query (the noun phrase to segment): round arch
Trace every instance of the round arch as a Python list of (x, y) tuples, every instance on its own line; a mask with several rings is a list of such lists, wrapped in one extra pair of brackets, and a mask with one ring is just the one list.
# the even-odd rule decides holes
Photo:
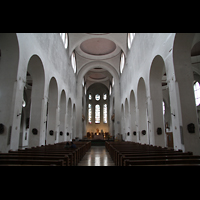
[[(30, 126), (29, 131), (29, 147), (41, 145), (40, 144), (43, 137), (43, 142), (45, 137), (44, 133), (43, 118), (43, 114), (42, 110), (43, 106), (43, 99), (44, 95), (45, 79), (44, 66), (42, 61), (40, 57), (35, 54), (30, 57), (30, 58), (28, 62), (27, 70), (26, 81), (25, 89), (29, 91), (28, 94), (30, 94), (30, 101), (31, 105), (28, 112), (30, 112), (30, 118), (29, 122)], [(33, 127), (34, 128), (38, 130), (38, 134), (34, 135), (32, 132)]]
[(60, 108), (60, 118), (59, 116), (60, 121), (59, 132), (58, 137), (59, 135), (58, 140), (58, 142), (62, 142), (66, 140), (65, 138), (66, 134), (65, 135), (66, 129), (65, 131), (66, 127), (65, 129), (66, 125), (66, 93), (64, 89), (63, 89), (61, 93), (60, 100), (60, 104), (59, 102)]
[[(129, 116), (129, 109), (128, 100), (126, 97), (125, 102), (125, 107), (124, 116), (125, 124), (124, 122), (125, 126), (125, 134), (124, 138), (126, 138), (126, 140), (130, 140), (130, 129), (129, 118), (130, 114)], [(129, 131), (129, 137), (127, 134)]]
[(57, 81), (55, 77), (52, 77), (50, 80), (49, 86), (48, 101), (48, 111), (47, 127), (47, 131), (46, 140), (47, 144), (54, 144), (57, 136), (57, 124), (58, 116), (57, 112), (58, 104), (58, 86)]
[(136, 104), (135, 99), (135, 94), (133, 90), (131, 90), (130, 95), (130, 130), (131, 140), (135, 142), (137, 142), (137, 138), (136, 135), (133, 135), (133, 132), (136, 132), (136, 107), (135, 102)]
[(72, 129), (72, 102), (71, 98), (68, 99), (67, 108), (67, 134), (66, 132), (67, 137), (67, 141), (69, 141), (71, 139)]
[[(150, 92), (150, 96), (152, 104), (152, 111), (151, 116), (152, 114), (151, 123), (150, 121), (151, 128), (153, 132), (152, 134), (154, 134), (151, 140), (153, 140), (153, 144), (155, 145), (164, 147), (165, 145), (165, 130), (164, 126), (163, 109), (163, 104), (162, 106), (163, 100), (162, 82), (162, 78), (166, 70), (165, 69), (165, 64), (163, 59), (160, 55), (156, 55), (158, 56), (155, 56), (151, 64), (149, 78)], [(162, 130), (162, 134), (157, 134), (157, 130), (158, 128)]]
[(147, 144), (148, 143), (148, 139), (147, 124), (147, 98), (145, 82), (143, 78), (141, 77), (138, 82), (137, 91), (137, 100), (139, 115), (138, 121), (139, 137), (140, 142), (143, 143)]
[(94, 61), (90, 62), (83, 66), (78, 72), (78, 80), (80, 80), (80, 82), (81, 82), (84, 75), (90, 70), (97, 66), (102, 68), (108, 70), (110, 74), (114, 77), (114, 81), (115, 80), (118, 78), (119, 80), (119, 75), (115, 68), (111, 65), (105, 62), (101, 61)]
[(76, 128), (77, 134), (77, 136), (81, 138), (83, 135), (81, 134), (86, 134), (81, 130), (82, 128), (82, 115), (81, 110), (82, 112), (81, 105), (82, 107), (82, 102), (81, 102), (83, 94), (82, 89), (82, 80), (85, 74), (90, 70), (97, 66), (102, 68), (108, 70), (110, 74), (114, 77), (115, 83), (114, 87), (115, 101), (115, 119), (114, 126), (115, 134), (118, 132), (120, 132), (120, 125), (121, 127), (120, 118), (120, 107), (119, 109), (120, 102), (120, 98), (119, 79), (119, 75), (115, 68), (111, 65), (105, 62), (99, 61), (95, 61), (88, 63), (82, 67), (78, 73), (77, 78), (78, 81), (77, 86), (77, 90), (76, 109), (76, 119), (77, 125), (76, 123), (77, 130)]

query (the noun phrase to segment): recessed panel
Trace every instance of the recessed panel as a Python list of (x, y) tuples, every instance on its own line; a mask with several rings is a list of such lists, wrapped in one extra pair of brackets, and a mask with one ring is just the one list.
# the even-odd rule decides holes
[(115, 43), (110, 40), (102, 38), (94, 38), (87, 40), (83, 42), (80, 46), (81, 50), (86, 53), (92, 55), (105, 55), (113, 52), (116, 48), (116, 47)]

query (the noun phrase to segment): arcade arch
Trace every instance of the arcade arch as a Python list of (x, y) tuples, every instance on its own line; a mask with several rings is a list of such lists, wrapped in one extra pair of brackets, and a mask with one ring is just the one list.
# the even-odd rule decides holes
[(47, 113), (48, 113), (47, 124), (46, 142), (46, 144), (54, 144), (57, 137), (57, 117), (58, 99), (58, 87), (57, 82), (55, 78), (56, 77), (52, 77), (49, 84), (48, 102)]
[[(100, 68), (108, 70), (109, 73), (114, 77), (115, 83), (113, 87), (115, 96), (115, 105), (114, 111), (115, 109), (115, 114), (114, 129), (116, 130), (115, 133), (119, 133), (120, 131), (120, 110), (118, 106), (115, 106), (121, 104), (120, 103), (120, 98), (119, 79), (119, 75), (114, 67), (113, 67), (109, 64), (105, 62), (99, 61), (94, 61), (87, 64), (83, 67), (81, 69), (78, 74), (77, 81), (78, 79), (77, 88), (77, 94), (76, 115), (76, 119), (77, 125), (76, 123), (77, 130), (76, 132), (78, 137), (82, 138), (82, 134), (84, 134), (81, 127), (82, 127), (82, 113), (79, 111), (82, 111), (81, 107), (82, 105), (82, 98), (84, 95), (82, 89), (82, 81), (85, 74), (90, 70), (98, 66)], [(111, 134), (112, 132), (111, 128), (110, 126)]]
[[(44, 94), (44, 69), (43, 64), (39, 56), (35, 55), (33, 55), (29, 60), (28, 64), (26, 80), (25, 91), (26, 93), (29, 97), (29, 103), (30, 104), (26, 105), (30, 107), (25, 110), (26, 121), (27, 125), (25, 126), (29, 128), (27, 131), (29, 136), (29, 147), (36, 146), (40, 145), (40, 138), (43, 137), (43, 125), (42, 127), (43, 121), (43, 115), (41, 111), (42, 110), (42, 106)], [(37, 128), (38, 132), (37, 134), (33, 134), (32, 130)]]
[(143, 78), (141, 77), (139, 80), (137, 89), (137, 93), (138, 111), (139, 111), (138, 116), (139, 114), (138, 120), (139, 138), (140, 143), (144, 143), (148, 144), (149, 143), (148, 141), (149, 133), (147, 131), (147, 101), (146, 88), (145, 83)]
[(135, 142), (137, 142), (137, 138), (135, 133), (134, 135), (133, 132), (136, 132), (136, 114), (135, 95), (133, 90), (131, 90), (130, 95), (130, 130), (131, 140)]
[(60, 100), (60, 113), (59, 122), (60, 120), (59, 126), (60, 124), (59, 129), (59, 133), (58, 142), (61, 142), (66, 141), (66, 127), (65, 129), (66, 125), (66, 94), (64, 90), (62, 90)]
[[(154, 136), (154, 143), (155, 145), (164, 147), (165, 145), (165, 132), (163, 114), (163, 104), (162, 106), (163, 101), (162, 82), (163, 75), (166, 73), (165, 66), (163, 58), (159, 55), (155, 56), (152, 62), (150, 70), (150, 79), (149, 77), (150, 83), (150, 91), (152, 106), (152, 118), (151, 123), (152, 129)], [(161, 127), (161, 132), (157, 133), (157, 130), (160, 129)]]

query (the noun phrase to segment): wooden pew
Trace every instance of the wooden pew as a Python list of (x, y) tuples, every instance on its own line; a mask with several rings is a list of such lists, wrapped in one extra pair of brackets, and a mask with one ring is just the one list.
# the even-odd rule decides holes
[(73, 148), (65, 149), (65, 146), (66, 142), (61, 142), (63, 143), (59, 143), (50, 145), (28, 148), (24, 149), (25, 150), (18, 149), (18, 151), (8, 151), (10, 152), (6, 154), (4, 153), (0, 153), (0, 165), (13, 166), (19, 166), (24, 165), (22, 166), (40, 165), (71, 166), (76, 166), (80, 160), (91, 146), (91, 142), (73, 142), (76, 144), (77, 148)]
[(49, 155), (51, 156), (47, 155), (34, 155), (36, 154), (29, 155), (18, 153), (20, 154), (0, 154), (0, 160), (9, 159), (14, 159), (27, 160), (25, 159), (30, 160), (50, 160), (48, 161), (53, 160), (62, 160), (64, 161), (63, 165), (65, 166), (69, 166), (69, 157), (66, 155)]
[(162, 159), (160, 160), (124, 160), (124, 166), (137, 166), (148, 165), (146, 166), (150, 165), (154, 166), (159, 165), (163, 165), (167, 164), (168, 165), (173, 164), (178, 165), (182, 166), (180, 165), (191, 164), (200, 164), (200, 159)]
[(64, 159), (64, 156), (68, 156), (68, 162), (66, 162), (66, 166), (72, 166), (74, 165), (73, 158), (73, 154), (69, 153), (67, 154), (66, 152), (62, 153), (58, 152), (42, 152), (36, 151), (38, 152), (30, 151), (11, 151), (8, 153), (12, 155), (31, 156), (53, 156), (58, 157), (62, 156)]
[(136, 160), (141, 159), (139, 160), (143, 159), (147, 158), (147, 159), (152, 157), (152, 158), (154, 157), (158, 159), (161, 157), (166, 158), (175, 157), (173, 158), (178, 157), (183, 157), (183, 155), (185, 159), (187, 157), (191, 157), (193, 156), (191, 152), (181, 153), (179, 152), (175, 153), (177, 152), (167, 153), (160, 153), (162, 152), (158, 153), (159, 152), (155, 153), (149, 153), (145, 154), (145, 153), (143, 154), (139, 153), (141, 154), (137, 154), (129, 153), (119, 154), (118, 162), (118, 166), (123, 166), (124, 160), (128, 159), (130, 160), (134, 160), (134, 159)]
[(135, 143), (136, 142), (108, 142), (106, 141), (105, 145), (107, 150), (109, 151), (111, 157), (117, 166), (131, 166), (146, 165), (150, 166), (159, 165), (178, 165), (176, 166), (183, 165), (199, 165), (200, 163), (200, 156), (194, 156), (192, 152), (188, 152), (184, 153), (181, 150), (177, 151), (174, 150), (151, 145)]
[(47, 166), (45, 165), (54, 166), (64, 166), (64, 161), (62, 160), (37, 160), (29, 159), (31, 160), (23, 159), (12, 159), (6, 158), (4, 159), (0, 159), (0, 166), (14, 166), (19, 165), (32, 166), (36, 165), (34, 166)]

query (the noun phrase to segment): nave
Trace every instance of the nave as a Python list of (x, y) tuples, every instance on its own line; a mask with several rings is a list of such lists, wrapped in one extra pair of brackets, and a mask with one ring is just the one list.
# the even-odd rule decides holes
[[(22, 150), (34, 148), (41, 150), (47, 148), (48, 150), (60, 143), (74, 140), (93, 139), (111, 139), (148, 145), (159, 146), (163, 148), (172, 148), (176, 151), (191, 152), (195, 155), (200, 155), (200, 55), (200, 33), (194, 33), (0, 33), (0, 153), (5, 154), (9, 152)], [(69, 154), (70, 165), (76, 166), (81, 159), (75, 159), (77, 152), (73, 151)], [(62, 144), (60, 153), (63, 153)], [(20, 162), (24, 159), (19, 158)]]
[(86, 152), (85, 156), (83, 158), (79, 163), (78, 166), (115, 166), (115, 165), (110, 156), (108, 152), (105, 147), (106, 146), (91, 146), (91, 147), (88, 152)]

